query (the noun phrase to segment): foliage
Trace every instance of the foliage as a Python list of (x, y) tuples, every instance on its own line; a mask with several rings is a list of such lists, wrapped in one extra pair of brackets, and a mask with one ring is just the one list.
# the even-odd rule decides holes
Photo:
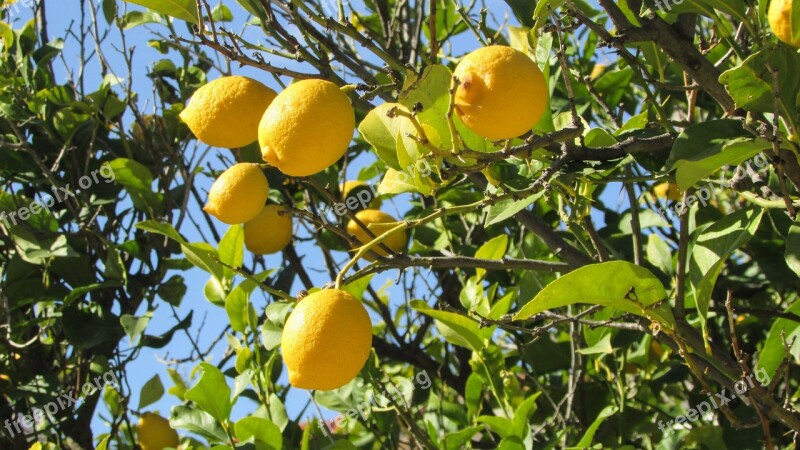
[[(0, 31), (0, 209), (0, 303), (0, 419), (44, 404), (110, 370), (121, 382), (90, 393), (38, 430), (41, 440), (54, 448), (134, 448), (136, 415), (166, 395), (174, 397), (169, 422), (193, 448), (679, 448), (790, 448), (800, 432), (797, 367), (800, 356), (800, 221), (798, 50), (777, 41), (766, 23), (767, 0), (608, 1), (556, 0), (494, 2), (486, 9), (449, 0), (377, 1), (236, 0), (211, 5), (202, 0), (77, 2), (89, 13), (79, 29), (51, 40), (46, 18), (56, 3), (39, 0), (31, 22), (12, 21), (19, 10), (6, 5)], [(261, 162), (258, 146), (230, 150), (201, 148), (177, 117), (192, 93), (211, 79), (238, 71), (244, 65), (281, 87), (296, 79), (323, 78), (345, 88), (357, 112), (358, 132), (344, 159), (312, 177), (290, 178), (269, 167), (270, 201), (288, 205), (300, 230), (275, 265), (245, 252), (241, 226), (224, 230), (200, 209), (207, 199), (200, 185), (236, 162)], [(332, 282), (364, 302), (373, 317), (373, 350), (367, 365), (353, 382), (338, 390), (312, 393), (314, 403), (344, 416), (332, 426), (291, 414), (279, 343), (282, 327), (298, 296)], [(487, 44), (508, 44), (535, 59), (549, 81), (550, 110), (532, 132), (506, 142), (488, 142), (467, 129), (453, 113), (453, 68), (463, 53)], [(349, 163), (360, 166), (359, 177), (395, 206), (399, 223), (355, 254), (346, 251), (362, 245), (345, 231), (354, 210), (334, 214)], [(225, 318), (226, 355), (221, 359), (198, 347), (186, 280), (198, 271), (208, 278), (203, 294)], [(188, 337), (193, 347), (170, 362), (171, 381), (130, 379), (127, 368), (146, 348), (162, 349), (178, 334)], [(145, 29), (160, 59), (146, 70), (155, 100), (150, 112), (124, 75), (136, 73), (134, 53), (125, 38)], [(760, 381), (729, 403), (674, 429), (672, 424), (719, 392), (732, 392), (754, 372)], [(360, 258), (392, 233), (409, 232), (409, 250), (366, 263)], [(83, 67), (65, 59), (63, 47), (78, 42), (82, 65), (93, 59), (101, 68), (100, 86), (89, 87)], [(652, 186), (666, 181), (678, 183), (683, 201), (655, 197)], [(26, 436), (0, 430), (2, 448), (27, 448)], [(32, 200), (46, 205), (63, 187), (75, 193), (32, 215)], [(173, 326), (157, 336), (149, 326), (155, 317), (171, 317)], [(396, 276), (397, 287), (379, 287), (379, 275)], [(90, 420), (102, 414), (103, 431), (94, 434)], [(243, 418), (233, 411), (244, 403), (250, 409)]]

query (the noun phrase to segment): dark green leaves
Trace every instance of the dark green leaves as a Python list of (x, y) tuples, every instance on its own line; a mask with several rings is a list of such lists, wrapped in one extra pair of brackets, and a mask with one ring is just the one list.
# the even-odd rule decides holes
[(198, 23), (196, 2), (193, 0), (126, 0), (124, 1), (146, 7), (158, 13), (178, 18), (191, 23)]

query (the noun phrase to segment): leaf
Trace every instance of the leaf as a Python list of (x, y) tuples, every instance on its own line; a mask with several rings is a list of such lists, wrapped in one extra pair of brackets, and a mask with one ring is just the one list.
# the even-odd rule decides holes
[[(433, 133), (438, 136), (428, 138), (436, 145), (445, 148), (450, 148), (451, 142), (449, 128), (446, 116), (449, 109), (450, 97), (450, 89), (452, 81), (452, 73), (448, 67), (441, 65), (430, 65), (425, 68), (421, 76), (410, 85), (405, 87), (397, 101), (411, 112), (421, 106), (421, 110), (416, 114), (420, 123), (424, 124), (425, 131), (429, 134)], [(401, 165), (403, 165), (402, 158), (400, 158)]]
[(691, 262), (689, 272), (689, 276), (699, 314), (705, 319), (707, 316), (711, 295), (718, 276), (724, 266), (725, 262), (735, 250), (745, 245), (753, 236), (758, 228), (764, 211), (759, 208), (750, 208), (745, 210), (740, 210), (721, 219), (702, 231), (691, 250)]
[(797, 76), (797, 69), (800, 65), (800, 56), (792, 49), (784, 44), (773, 45), (750, 56), (737, 67), (726, 71), (719, 78), (734, 101), (737, 108), (741, 108), (752, 112), (773, 113), (775, 108), (775, 99), (773, 93), (773, 83), (772, 74), (769, 68), (773, 67), (778, 70), (779, 99), (785, 112), (795, 114), (796, 110), (795, 106), (798, 93), (800, 89), (800, 80)]
[(141, 317), (137, 317), (130, 315), (123, 315), (120, 319), (121, 324), (132, 344), (135, 344), (139, 337), (143, 333), (152, 317), (152, 312), (149, 311)]
[(397, 134), (395, 121), (386, 114), (394, 107), (400, 105), (389, 103), (385, 103), (370, 111), (358, 126), (358, 130), (361, 135), (368, 143), (372, 145), (379, 157), (390, 167), (397, 170), (402, 170), (397, 154)]
[[(789, 319), (779, 318), (773, 322), (766, 339), (758, 354), (758, 359), (755, 370), (756, 374), (766, 373), (766, 380), (771, 380), (776, 374), (778, 368), (786, 356), (781, 333), (785, 333), (786, 342), (790, 347), (790, 353), (796, 360), (800, 359), (800, 323)], [(800, 301), (795, 301), (785, 312), (800, 315)], [(760, 376), (758, 381), (763, 382), (764, 376)]]
[(228, 420), (232, 406), (230, 397), (231, 391), (222, 373), (216, 366), (203, 362), (198, 367), (202, 373), (199, 381), (190, 389), (184, 395), (185, 399), (190, 400), (195, 402), (199, 408), (207, 412), (221, 424)]
[(252, 417), (246, 417), (236, 422), (234, 427), (236, 436), (241, 442), (253, 438), (257, 441), (267, 445), (269, 449), (279, 450), (282, 448), (283, 438), (280, 430), (275, 424), (268, 420), (260, 417), (250, 416)]
[(169, 423), (171, 428), (187, 430), (194, 433), (217, 442), (227, 442), (227, 436), (224, 430), (218, 422), (208, 413), (200, 410), (191, 408), (187, 406), (180, 405), (172, 407)]
[(604, 334), (600, 341), (589, 347), (576, 350), (578, 353), (586, 355), (609, 354), (613, 353), (614, 349), (611, 344), (612, 334)]
[[(220, 241), (218, 248), (219, 258), (221, 262), (226, 264), (231, 267), (238, 268), (242, 266), (244, 255), (244, 233), (242, 225), (232, 225), (227, 231)], [(224, 267), (225, 280), (230, 280), (234, 278), (234, 273), (232, 269)]]
[(661, 270), (664, 274), (671, 275), (675, 272), (674, 271), (672, 260), (672, 250), (661, 237), (656, 234), (650, 234), (648, 237), (648, 241), (646, 249), (647, 260), (654, 266)]
[(476, 422), (486, 424), (491, 431), (499, 435), (502, 439), (513, 435), (514, 425), (510, 419), (504, 417), (494, 416), (484, 416), (486, 415), (477, 417)]
[(515, 315), (514, 320), (525, 320), (542, 311), (577, 303), (601, 305), (645, 317), (649, 316), (670, 327), (674, 326), (674, 319), (668, 304), (662, 303), (653, 309), (649, 306), (667, 300), (667, 294), (661, 282), (649, 270), (625, 261), (611, 261), (603, 263), (588, 265), (567, 274), (549, 284), (541, 291)]
[(464, 316), (455, 313), (432, 309), (428, 304), (421, 300), (413, 300), (410, 304), (412, 308), (435, 319), (437, 328), (449, 343), (460, 346), (479, 352), (483, 349), (484, 344), (480, 336), (480, 327), (476, 322)]
[(536, 400), (541, 394), (541, 392), (536, 392), (527, 398), (520, 404), (516, 408), (514, 412), (512, 434), (524, 440), (527, 433), (526, 430), (529, 424), (529, 419), (537, 410)]
[(676, 161), (673, 167), (677, 169), (676, 174), (676, 181), (680, 191), (685, 191), (724, 166), (728, 165), (737, 166), (763, 151), (771, 148), (772, 144), (767, 140), (759, 138), (754, 140), (744, 139), (738, 139), (721, 146), (714, 146), (707, 151), (699, 154), (692, 160), (682, 160)]
[(407, 173), (390, 168), (386, 172), (377, 190), (379, 195), (393, 194), (397, 194), (417, 191), (416, 187), (411, 178)]
[(194, 24), (198, 23), (197, 9), (195, 0), (124, 0), (150, 9), (156, 12), (178, 18)]
[[(508, 244), (508, 235), (502, 234), (491, 239), (482, 245), (475, 253), (475, 258), (483, 259), (498, 260), (503, 258), (507, 250)], [(482, 278), (485, 274), (486, 270), (482, 268), (477, 268), (476, 271), (478, 278)]]
[(179, 243), (183, 244), (188, 243), (175, 229), (171, 224), (152, 220), (136, 223), (136, 227), (141, 230), (162, 235), (174, 240)]
[(163, 395), (165, 391), (162, 383), (158, 374), (156, 374), (142, 386), (140, 392), (138, 409), (140, 410), (158, 401)]
[(514, 216), (519, 212), (525, 209), (543, 196), (545, 192), (544, 190), (537, 193), (518, 200), (509, 199), (498, 202), (490, 206), (487, 210), (485, 226), (487, 227), (501, 222)]
[(590, 425), (582, 438), (575, 446), (578, 448), (587, 448), (592, 445), (595, 433), (600, 426), (607, 418), (612, 416), (617, 413), (618, 410), (616, 406), (612, 405), (610, 406), (606, 406), (598, 415), (594, 422)]
[(790, 228), (786, 240), (786, 244), (785, 257), (787, 264), (793, 272), (794, 271), (800, 278), (800, 221), (796, 221)]
[(244, 333), (249, 325), (249, 314), (252, 307), (249, 301), (249, 294), (241, 286), (237, 286), (230, 293), (225, 300), (225, 307), (231, 326), (234, 331)]

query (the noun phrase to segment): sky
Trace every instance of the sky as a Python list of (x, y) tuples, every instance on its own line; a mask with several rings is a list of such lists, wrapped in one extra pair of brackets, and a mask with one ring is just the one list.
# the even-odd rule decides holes
[[(188, 291), (176, 314), (182, 318), (191, 310), (195, 314), (190, 333), (196, 336), (202, 323), (203, 327), (199, 337), (200, 348), (205, 349), (227, 324), (227, 317), (222, 309), (213, 305), (204, 298), (203, 288), (209, 276), (197, 268), (181, 274), (185, 277)], [(131, 404), (138, 405), (139, 390), (146, 381), (157, 374), (167, 390), (172, 384), (162, 360), (189, 355), (190, 343), (184, 334), (177, 333), (171, 343), (163, 349), (144, 348), (138, 358), (128, 365), (128, 382), (133, 390)], [(140, 94), (139, 102), (145, 113), (153, 113), (152, 84), (146, 74), (156, 61), (165, 57), (147, 44), (156, 33), (167, 34), (166, 28), (160, 25), (144, 25), (125, 31), (127, 45), (135, 49), (134, 58), (133, 89)], [(55, 2), (48, 2), (48, 20), (51, 39), (65, 35), (63, 30), (80, 23), (80, 0), (59, 0), (60, 8), (54, 8)], [(323, 267), (314, 261), (321, 261), (319, 250), (310, 243), (302, 243), (296, 249), (310, 267), (309, 273), (317, 287), (330, 281), (326, 272), (314, 270)], [(146, 330), (147, 334), (158, 335), (172, 327), (176, 322), (166, 302), (158, 302), (159, 308)], [(128, 76), (123, 59), (110, 46), (120, 46), (119, 31), (113, 31), (104, 46), (106, 56), (116, 75), (124, 79)], [(76, 71), (78, 49), (73, 40), (69, 40), (64, 50), (64, 59), (55, 64), (61, 82), (65, 82), (67, 70)], [(455, 38), (446, 53), (462, 54), (474, 49), (480, 45), (471, 33), (465, 32)], [(296, 417), (307, 404), (309, 397), (306, 392), (294, 389), (286, 404), (290, 419)], [(250, 76), (263, 82), (278, 92), (281, 88), (270, 75), (256, 69), (233, 67), (233, 74)], [(84, 70), (87, 88), (98, 85), (101, 79), (99, 65), (96, 58), (89, 61)], [(168, 417), (170, 407), (181, 404), (177, 398), (166, 394), (159, 402), (144, 408), (149, 411), (156, 410)], [(384, 210), (400, 218), (409, 206), (407, 201), (402, 197), (394, 202), (384, 201)], [(257, 406), (249, 400), (241, 398), (235, 407), (231, 417), (238, 419), (252, 413)], [(511, 15), (505, 3), (500, 0), (488, 0), (485, 5), (500, 20)], [(231, 157), (227, 149), (210, 149), (206, 160), (216, 169), (225, 169), (219, 156)], [(235, 19), (230, 28), (237, 31), (242, 29), (244, 12), (233, 0), (226, 0), (225, 4), (233, 11)], [(375, 290), (397, 277), (397, 270), (375, 276), (371, 283)], [(349, 165), (346, 179), (355, 179), (361, 167), (371, 162), (368, 158), (362, 158)], [(228, 346), (223, 338), (210, 354), (210, 363), (218, 363)], [(187, 222), (181, 231), (190, 241), (202, 241), (200, 233)], [(30, 10), (24, 10), (11, 20), (18, 27), (31, 16)], [(260, 312), (265, 305), (266, 295), (256, 293), (251, 300)], [(266, 267), (275, 268), (282, 262), (278, 253), (266, 257)], [(208, 177), (199, 177), (197, 186), (200, 192), (207, 192), (212, 180)], [(394, 300), (403, 300), (402, 287), (395, 286), (388, 291)], [(97, 434), (108, 429), (99, 417), (95, 417), (93, 428)], [(183, 37), (191, 37), (184, 23), (176, 20), (176, 28)], [(183, 364), (178, 368), (187, 381), (193, 364)], [(201, 213), (197, 205), (190, 201), (190, 211), (198, 218)], [(312, 406), (305, 410), (304, 416), (316, 415), (316, 409)], [(420, 290), (416, 295), (430, 301), (430, 294)], [(130, 342), (125, 337), (120, 345), (122, 349), (129, 348)], [(192, 148), (199, 143), (193, 143), (189, 151), (206, 151), (205, 147)], [(346, 255), (341, 252), (335, 255), (340, 262), (345, 262)], [(291, 294), (295, 294), (303, 287), (297, 282)], [(336, 414), (323, 410), (324, 418), (331, 418)], [(619, 203), (619, 198), (610, 198), (611, 207)], [(219, 229), (222, 233), (228, 228), (220, 223)], [(128, 4), (129, 11), (141, 9)], [(516, 26), (516, 21), (510, 17), (509, 23)], [(215, 78), (219, 74), (210, 74), (209, 79)], [(121, 2), (117, 2), (121, 10), (125, 5)], [(285, 373), (281, 379), (286, 382)], [(98, 411), (105, 412), (101, 406)]]

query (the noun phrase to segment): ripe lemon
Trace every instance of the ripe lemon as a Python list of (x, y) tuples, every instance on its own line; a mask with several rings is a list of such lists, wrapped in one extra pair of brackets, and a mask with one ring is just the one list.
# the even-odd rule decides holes
[(138, 443), (142, 450), (162, 450), (167, 447), (177, 447), (180, 442), (178, 433), (170, 427), (168, 420), (154, 413), (145, 413), (140, 417), (137, 427), (137, 431)]
[(495, 45), (478, 49), (465, 56), (456, 67), (454, 75), (460, 82), (455, 95), (456, 113), (469, 129), (481, 136), (493, 140), (509, 139), (519, 136), (531, 130), (544, 114), (548, 104), (548, 92), (547, 83), (543, 74), (535, 62), (522, 52), (506, 46)]
[(253, 253), (262, 255), (269, 254), (281, 251), (291, 242), (292, 236), (292, 219), (285, 207), (278, 205), (271, 204), (265, 206), (257, 216), (244, 224), (244, 239), (246, 248)]
[(257, 216), (262, 210), (267, 199), (269, 188), (267, 180), (259, 165), (254, 163), (239, 163), (226, 170), (213, 184), (209, 192), (208, 202), (202, 209), (226, 224), (238, 224), (248, 222)]
[(237, 148), (246, 146), (258, 139), (258, 124), (266, 109), (276, 96), (276, 92), (255, 80), (240, 76), (227, 76), (210, 82), (197, 90), (180, 116), (199, 140), (211, 146), (226, 148)]
[(660, 198), (666, 198), (670, 200), (677, 201), (682, 201), (682, 194), (678, 187), (675, 183), (667, 182), (663, 182), (653, 187), (653, 191), (656, 196)]
[(768, 14), (768, 21), (773, 32), (778, 39), (789, 45), (796, 47), (800, 47), (800, 39), (794, 39), (792, 23), (792, 9), (794, 0), (772, 0), (769, 7)]
[[(349, 180), (339, 185), (342, 196), (342, 201), (346, 200), (350, 193), (356, 188), (369, 188), (368, 184), (363, 181), (359, 180)], [(376, 209), (380, 207), (382, 203), (378, 197), (374, 190), (369, 190), (370, 196), (374, 196), (368, 207), (374, 209)]]
[(309, 176), (322, 171), (336, 162), (347, 150), (355, 129), (355, 117), (353, 108), (347, 96), (334, 84), (325, 80), (311, 79), (299, 81), (289, 86), (275, 98), (262, 117), (258, 132), (258, 137), (263, 159), (287, 175), (294, 176)]
[(368, 358), (372, 341), (372, 331), (371, 322), (368, 312), (358, 300), (346, 291), (331, 289), (314, 292), (302, 299), (288, 317), (283, 331), (281, 343), (283, 358), (288, 371), (289, 381), (292, 386), (305, 389), (326, 390), (336, 389), (350, 382), (362, 369)]
[[(366, 209), (356, 213), (355, 216), (377, 237), (395, 227), (398, 221), (390, 215), (381, 211), (374, 209)], [(406, 245), (407, 241), (406, 230), (401, 230), (387, 237), (382, 242), (396, 253), (402, 252)], [(365, 244), (373, 240), (366, 231), (352, 220), (347, 223), (347, 232), (361, 242)], [(386, 251), (378, 245), (372, 248), (374, 252), (384, 257), (388, 255)], [(374, 257), (368, 253), (364, 258), (370, 261), (375, 261)]]

